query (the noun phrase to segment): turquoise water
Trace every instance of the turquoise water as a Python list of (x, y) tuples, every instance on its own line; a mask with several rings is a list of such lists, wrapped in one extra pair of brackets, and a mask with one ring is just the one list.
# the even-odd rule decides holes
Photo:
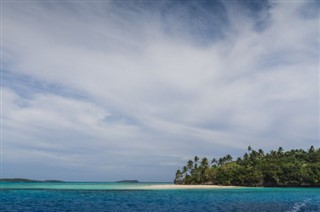
[(11, 183), (0, 183), (0, 189), (45, 189), (68, 190), (121, 190), (136, 189), (134, 190), (140, 189), (138, 188), (143, 189), (147, 186), (154, 185), (161, 185), (174, 184), (172, 183), (121, 183), (99, 182), (71, 182), (55, 183), (39, 182), (17, 183), (13, 183), (9, 182)]
[(272, 212), (283, 211), (320, 211), (320, 188), (245, 188), (211, 189), (193, 189), (149, 190), (143, 187), (147, 185), (153, 185), (156, 183), (141, 183), (137, 184), (115, 183), (1, 183), (0, 190), (0, 201), (1, 199), (0, 211), (90, 211), (198, 211), (253, 211), (268, 211)]

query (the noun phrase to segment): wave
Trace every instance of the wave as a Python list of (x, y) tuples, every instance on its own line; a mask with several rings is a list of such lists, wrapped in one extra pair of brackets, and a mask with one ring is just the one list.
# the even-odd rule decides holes
[(299, 202), (295, 203), (292, 209), (286, 212), (297, 212), (309, 202), (312, 200), (309, 198), (307, 198), (305, 199), (301, 202)]

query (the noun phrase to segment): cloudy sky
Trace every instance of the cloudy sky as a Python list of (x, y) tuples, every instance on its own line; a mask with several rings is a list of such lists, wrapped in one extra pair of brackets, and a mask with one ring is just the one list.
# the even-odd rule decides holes
[(276, 149), (281, 146), (285, 149), (319, 146), (319, 2), (311, 1), (200, 1), (43, 1), (3, 0), (2, 8), (2, 177), (21, 177), (37, 179), (57, 179), (75, 181), (111, 181), (125, 179), (137, 179), (143, 181), (172, 181), (176, 170), (189, 159), (195, 156), (219, 157), (228, 153), (234, 156), (241, 156), (250, 144), (253, 148)]

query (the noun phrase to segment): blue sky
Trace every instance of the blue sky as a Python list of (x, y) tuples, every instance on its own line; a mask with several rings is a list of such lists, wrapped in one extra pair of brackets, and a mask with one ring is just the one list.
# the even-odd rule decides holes
[(3, 77), (2, 94), (2, 132), (2, 176), (42, 179), (58, 179), (74, 181), (112, 181), (124, 179), (137, 179), (143, 181), (172, 181), (176, 169), (180, 168), (189, 159), (195, 156), (219, 157), (229, 153), (234, 156), (239, 156), (245, 152), (248, 145), (266, 150), (275, 149), (281, 146), (285, 149), (319, 146), (319, 3), (315, 1), (238, 1), (49, 1), (2, 1), (2, 73)]

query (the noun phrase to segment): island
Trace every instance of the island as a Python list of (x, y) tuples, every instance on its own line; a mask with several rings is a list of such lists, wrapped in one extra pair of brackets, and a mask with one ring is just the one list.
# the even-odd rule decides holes
[(0, 182), (47, 182), (49, 183), (56, 182), (58, 183), (63, 182), (65, 181), (57, 180), (37, 180), (22, 178), (0, 178)]
[(120, 181), (116, 181), (116, 183), (139, 183), (139, 181), (137, 180), (122, 180)]
[(189, 160), (183, 168), (176, 171), (174, 183), (180, 185), (204, 185), (235, 186), (258, 187), (320, 187), (320, 148), (317, 149), (312, 146), (307, 150), (297, 149), (286, 151), (280, 146), (277, 151), (272, 150), (266, 154), (262, 149), (256, 151), (249, 146), (246, 153), (242, 156), (234, 160), (232, 156), (228, 154), (220, 158), (213, 158), (210, 162), (205, 156), (201, 159), (196, 155), (193, 160)]

